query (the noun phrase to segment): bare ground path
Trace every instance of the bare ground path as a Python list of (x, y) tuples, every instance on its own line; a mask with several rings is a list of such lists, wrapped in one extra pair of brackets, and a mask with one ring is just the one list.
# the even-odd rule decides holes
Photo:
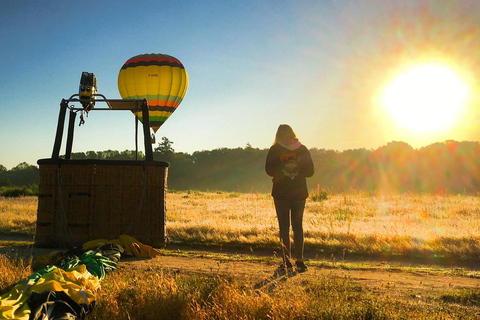
[[(398, 299), (425, 302), (430, 298), (446, 291), (458, 289), (480, 289), (480, 265), (459, 266), (423, 265), (414, 262), (370, 261), (350, 261), (336, 262), (325, 259), (312, 258), (306, 261), (310, 268), (307, 272), (291, 277), (285, 277), (280, 280), (271, 277), (280, 259), (266, 259), (273, 258), (273, 252), (227, 252), (216, 249), (178, 247), (167, 247), (160, 256), (150, 259), (126, 258), (121, 260), (118, 270), (141, 272), (155, 272), (192, 273), (211, 275), (223, 275), (236, 280), (240, 283), (253, 286), (276, 284), (280, 281), (290, 284), (300, 284), (302, 280), (328, 278), (347, 279), (366, 287), (374, 294), (388, 294)], [(35, 259), (38, 255), (51, 253), (54, 249), (33, 247), (31, 239), (0, 236), (0, 254)]]
[[(423, 301), (442, 292), (457, 289), (480, 289), (480, 272), (474, 269), (456, 268), (445, 268), (437, 266), (417, 266), (413, 265), (409, 267), (396, 265), (389, 262), (367, 261), (362, 262), (363, 268), (350, 268), (342, 263), (335, 263), (324, 260), (307, 260), (310, 269), (304, 273), (281, 279), (280, 281), (298, 285), (302, 280), (326, 277), (349, 280), (367, 287), (374, 294), (387, 294), (402, 299)], [(178, 256), (164, 255), (151, 259), (144, 260), (126, 259), (120, 263), (120, 268), (129, 270), (134, 269), (138, 271), (153, 272), (160, 270), (168, 270), (174, 272), (197, 273), (216, 275), (224, 275), (236, 280), (241, 283), (245, 283), (253, 286), (263, 283), (268, 284), (278, 281), (271, 277), (279, 261), (248, 261), (249, 257), (242, 255), (237, 259), (224, 259), (220, 257), (216, 258), (207, 251), (203, 257), (200, 251), (192, 251), (192, 257), (185, 251), (186, 256)]]

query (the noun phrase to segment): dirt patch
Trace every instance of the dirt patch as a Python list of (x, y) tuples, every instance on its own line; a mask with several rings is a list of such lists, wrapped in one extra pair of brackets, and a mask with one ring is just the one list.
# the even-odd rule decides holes
[[(362, 285), (375, 294), (387, 294), (398, 299), (419, 300), (424, 300), (450, 290), (461, 289), (480, 289), (480, 275), (477, 270), (455, 269), (457, 270), (444, 269), (437, 266), (422, 266), (416, 271), (402, 270), (403, 266), (396, 268), (390, 264), (384, 269), (385, 262), (364, 261), (366, 266), (364, 270), (346, 269), (339, 265), (325, 266), (330, 262), (323, 260), (308, 260), (309, 270), (304, 273), (278, 279), (272, 277), (278, 262), (256, 261), (251, 262), (240, 259), (225, 260), (221, 258), (188, 257), (163, 255), (150, 259), (125, 259), (120, 263), (119, 268), (144, 272), (168, 271), (182, 273), (198, 273), (214, 275), (225, 275), (241, 283), (257, 286), (264, 284), (268, 285), (272, 282), (279, 281), (295, 284), (299, 284), (305, 280), (316, 280), (326, 277), (349, 280)], [(192, 254), (198, 255), (199, 251), (192, 251)], [(415, 270), (415, 266), (411, 267)]]

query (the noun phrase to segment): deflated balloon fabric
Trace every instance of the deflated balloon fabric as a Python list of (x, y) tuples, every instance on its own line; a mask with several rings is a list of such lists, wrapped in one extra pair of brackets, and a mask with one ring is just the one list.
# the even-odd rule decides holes
[[(106, 273), (114, 271), (117, 266), (117, 262), (103, 255), (102, 251), (118, 261), (123, 250), (137, 257), (150, 258), (160, 255), (160, 250), (143, 244), (133, 237), (126, 235), (122, 235), (118, 239), (112, 240), (99, 239), (88, 242), (83, 245), (84, 253), (78, 258), (73, 258), (62, 264), (61, 268), (54, 266), (49, 266), (31, 275), (25, 280), (14, 286), (11, 290), (0, 297), (0, 319), (29, 319), (31, 310), (27, 302), (33, 293), (44, 293), (47, 298), (45, 304), (46, 308), (54, 308), (55, 300), (49, 292), (62, 292), (66, 295), (85, 310), (90, 310), (95, 300), (95, 294), (100, 287), (100, 281), (104, 279)], [(75, 255), (65, 254), (61, 252), (54, 252), (53, 254), (44, 256), (43, 261), (48, 262), (62, 260)], [(64, 300), (60, 299), (60, 311), (64, 310), (66, 315), (71, 314)], [(42, 315), (42, 310), (35, 310), (35, 314), (31, 314), (33, 320), (37, 314)], [(86, 248), (97, 250), (86, 250)]]
[(89, 305), (82, 303), (78, 303), (72, 299), (63, 291), (45, 291), (41, 293), (33, 292), (27, 301), (27, 303), (31, 311), (29, 320), (61, 319), (83, 319), (89, 312), (93, 310), (93, 303)]
[(100, 239), (89, 241), (83, 244), (83, 250), (89, 250), (96, 249), (107, 244), (118, 244), (122, 246), (126, 253), (131, 254), (136, 257), (143, 258), (152, 258), (160, 254), (161, 252), (160, 250), (144, 244), (139, 241), (135, 238), (131, 236), (125, 234), (116, 239), (112, 240)]
[(89, 250), (82, 255), (79, 259), (75, 259), (71, 260), (64, 265), (63, 269), (67, 269), (81, 265), (85, 265), (88, 271), (93, 275), (97, 277), (101, 282), (105, 277), (106, 273), (112, 272), (117, 268), (117, 263), (111, 260), (110, 258), (102, 256), (100, 253), (92, 250)]
[(99, 289), (100, 285), (99, 279), (88, 271), (85, 265), (79, 265), (75, 267), (67, 270), (53, 267), (52, 271), (44, 274), (39, 277), (33, 277), (25, 283), (25, 281), (18, 284), (7, 293), (0, 297), (0, 318), (5, 319), (28, 319), (30, 312), (27, 302), (28, 299), (33, 292), (56, 291), (63, 291), (72, 299), (77, 303), (89, 305), (95, 301), (95, 292)]

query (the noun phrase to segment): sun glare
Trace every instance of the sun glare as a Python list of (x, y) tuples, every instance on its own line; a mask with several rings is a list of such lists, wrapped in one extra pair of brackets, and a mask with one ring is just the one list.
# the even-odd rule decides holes
[(399, 124), (403, 127), (410, 130), (418, 132), (431, 132), (450, 128), (455, 121), (464, 107), (468, 96), (469, 88), (465, 82), (454, 72), (449, 67), (438, 65), (431, 65), (420, 65), (404, 72), (391, 82), (384, 92), (382, 101), (382, 105), (387, 108)]

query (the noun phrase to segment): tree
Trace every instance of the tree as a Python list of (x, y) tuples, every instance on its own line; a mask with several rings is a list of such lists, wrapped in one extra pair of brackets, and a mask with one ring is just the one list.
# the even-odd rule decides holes
[(21, 162), (23, 163), (19, 163), (18, 165), (11, 169), (11, 171), (18, 171), (25, 170), (32, 166), (25, 162)]
[(89, 159), (97, 159), (97, 155), (95, 151), (87, 151), (86, 154), (86, 158)]
[(0, 187), (9, 187), (11, 186), (11, 182), (10, 179), (6, 178), (7, 177), (0, 176)]
[(1, 165), (0, 166), (0, 187), (5, 186), (11, 186), (11, 182), (9, 178), (7, 176), (7, 169), (5, 166)]
[(172, 147), (173, 142), (171, 141), (166, 137), (162, 137), (162, 141), (160, 143), (159, 141), (158, 147), (155, 148), (154, 151), (159, 153), (163, 156), (168, 156), (174, 153), (175, 152), (173, 148)]
[(37, 166), (27, 164), (26, 162), (22, 162), (13, 168), (9, 171), (5, 173), (5, 177), (8, 178), (12, 185), (17, 186), (23, 186), (35, 184), (39, 184), (39, 170)]

